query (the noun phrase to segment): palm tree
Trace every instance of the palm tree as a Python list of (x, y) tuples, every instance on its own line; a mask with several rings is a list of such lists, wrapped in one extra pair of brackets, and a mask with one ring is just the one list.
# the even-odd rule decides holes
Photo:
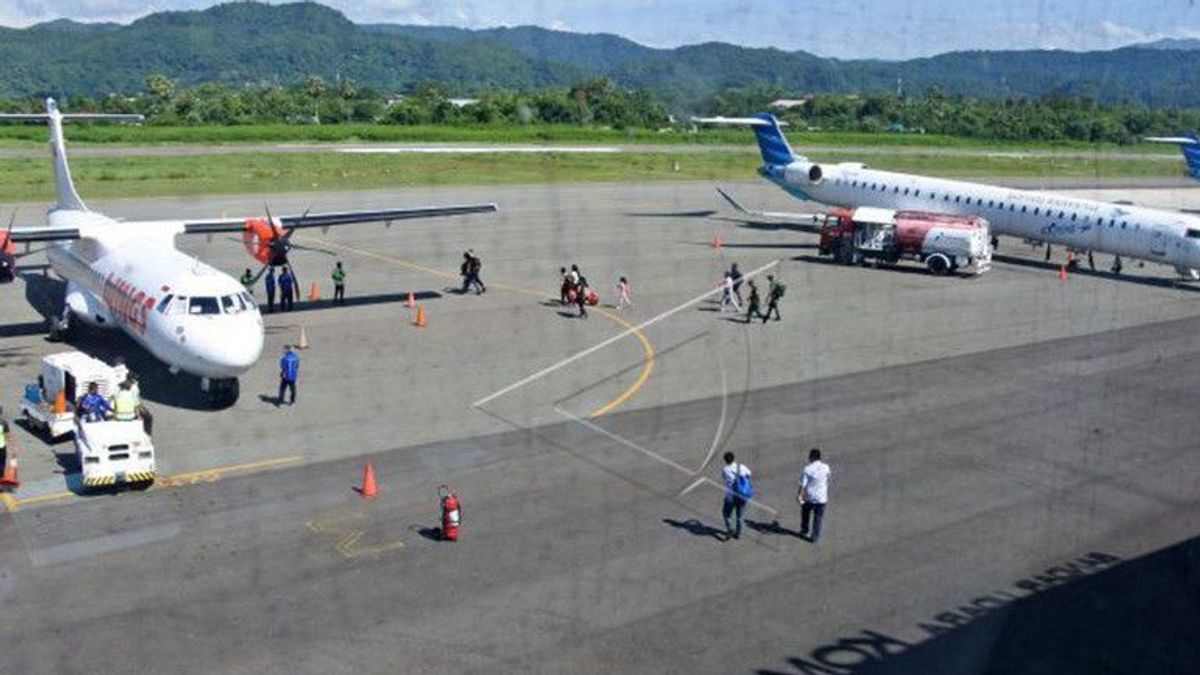
[(319, 102), (326, 92), (326, 84), (320, 76), (314, 75), (309, 77), (306, 83), (305, 88), (307, 95), (313, 99), (313, 119), (315, 123), (320, 124), (319, 115)]

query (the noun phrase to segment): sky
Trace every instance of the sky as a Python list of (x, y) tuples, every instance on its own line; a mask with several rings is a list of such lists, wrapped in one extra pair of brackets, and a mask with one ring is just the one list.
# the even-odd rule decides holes
[[(488, 0), (323, 0), (358, 23), (374, 22), (443, 25), (476, 28), (530, 24), (574, 32), (618, 34), (649, 46), (668, 47), (717, 40), (747, 46), (800, 50), (838, 58), (906, 59), (957, 50), (1046, 48), (1072, 50), (1101, 50), (1168, 37), (1200, 38), (1200, 0)], [(125, 23), (154, 11), (204, 8), (218, 3), (213, 0), (0, 0), (0, 25), (21, 27), (58, 18)]]

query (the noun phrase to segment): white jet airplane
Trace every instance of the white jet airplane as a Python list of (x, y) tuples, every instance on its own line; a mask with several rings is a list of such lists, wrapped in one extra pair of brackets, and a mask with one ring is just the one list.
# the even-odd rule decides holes
[[(793, 152), (774, 115), (762, 113), (746, 118), (693, 118), (695, 122), (751, 126), (757, 137), (763, 162), (758, 173), (797, 198), (845, 208), (868, 207), (982, 217), (989, 221), (994, 234), (1005, 234), (1047, 243), (1063, 245), (1079, 251), (1090, 250), (1170, 265), (1186, 279), (1200, 280), (1200, 217), (1176, 212), (1084, 199), (1049, 193), (870, 169), (862, 163), (819, 164)], [(741, 206), (724, 195), (740, 211)], [(789, 214), (761, 214), (785, 217)]]
[(259, 360), (264, 341), (264, 325), (257, 306), (238, 280), (176, 249), (174, 239), (180, 234), (242, 233), (248, 252), (264, 265), (259, 274), (270, 265), (285, 264), (291, 236), (297, 229), (374, 222), (497, 211), (495, 203), (341, 212), (257, 218), (120, 222), (88, 209), (77, 193), (69, 171), (62, 129), (63, 120), (139, 120), (141, 116), (61, 114), (53, 99), (47, 99), (45, 115), (0, 115), (0, 120), (48, 121), (58, 202), (48, 211), (46, 227), (14, 228), (10, 220), (8, 231), (0, 234), (0, 252), (11, 266), (15, 243), (48, 242), (47, 255), (51, 268), (67, 282), (63, 327), (75, 319), (96, 326), (120, 328), (174, 372), (184, 371), (201, 377), (201, 386), (214, 406), (233, 405), (239, 394), (238, 378)]

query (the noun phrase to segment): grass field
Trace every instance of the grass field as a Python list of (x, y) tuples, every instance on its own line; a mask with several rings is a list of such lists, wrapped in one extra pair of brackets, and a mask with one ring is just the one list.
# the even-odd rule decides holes
[[(569, 154), (565, 153), (474, 155), (353, 155), (337, 153), (249, 154), (75, 158), (71, 161), (78, 189), (85, 198), (144, 197), (427, 186), (608, 181), (754, 179), (759, 161), (756, 149), (748, 145), (744, 151), (666, 152), (600, 154)], [(953, 177), (1136, 177), (1181, 175), (1182, 165), (1151, 159), (1123, 158), (1086, 159), (1037, 156), (1015, 157), (922, 155), (910, 154), (872, 156), (871, 167)], [(0, 162), (0, 202), (44, 202), (53, 199), (53, 185), (50, 162), (44, 159), (16, 159)], [(844, 158), (814, 154), (816, 161), (831, 161)]]
[[(82, 145), (105, 144), (138, 145), (193, 144), (405, 142), (530, 143), (560, 143), (710, 145), (752, 143), (751, 133), (745, 129), (705, 127), (694, 133), (640, 129), (619, 130), (571, 125), (478, 126), (410, 126), (377, 124), (311, 125), (257, 125), (188, 127), (73, 124), (68, 132), (69, 143)], [(1135, 153), (1174, 153), (1174, 147), (1144, 143), (1136, 145), (1094, 144), (1075, 141), (1045, 142), (1011, 142), (922, 134), (832, 132), (787, 130), (794, 146), (884, 146), (1016, 149), (1054, 149), (1099, 150)], [(47, 136), (43, 125), (0, 125), (0, 145), (11, 147), (45, 144)]]

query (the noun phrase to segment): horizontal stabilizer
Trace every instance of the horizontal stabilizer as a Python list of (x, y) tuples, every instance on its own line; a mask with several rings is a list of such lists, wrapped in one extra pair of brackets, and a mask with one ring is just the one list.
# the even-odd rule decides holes
[(789, 221), (807, 223), (815, 223), (818, 214), (793, 212), (773, 212), (747, 209), (732, 196), (720, 188), (715, 188), (718, 193), (735, 211), (748, 219), (759, 219), (769, 221)]

